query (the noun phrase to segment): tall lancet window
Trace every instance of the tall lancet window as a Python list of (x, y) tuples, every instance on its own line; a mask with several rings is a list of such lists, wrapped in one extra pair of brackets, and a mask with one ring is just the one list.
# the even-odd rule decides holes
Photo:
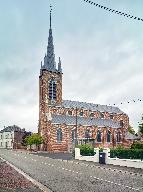
[(56, 100), (56, 87), (57, 87), (56, 83), (54, 79), (53, 79), (49, 81), (49, 99), (52, 100)]
[(107, 141), (108, 143), (111, 142), (111, 133), (108, 129), (107, 136)]

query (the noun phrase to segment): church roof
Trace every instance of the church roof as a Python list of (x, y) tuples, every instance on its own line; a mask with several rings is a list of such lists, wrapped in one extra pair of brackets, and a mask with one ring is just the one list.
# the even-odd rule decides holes
[(69, 108), (82, 108), (86, 110), (96, 111), (103, 112), (115, 113), (120, 114), (126, 114), (117, 107), (110, 106), (97, 104), (83, 102), (75, 101), (67, 100), (63, 100), (62, 103), (62, 107)]
[(125, 139), (130, 140), (136, 140), (140, 139), (140, 137), (132, 134), (129, 132), (127, 132), (125, 136)]
[[(116, 122), (110, 119), (97, 119), (93, 118), (79, 117), (78, 115), (77, 119), (77, 123), (78, 125), (91, 126), (106, 127), (119, 128), (121, 127), (119, 122)], [(55, 124), (63, 124), (65, 123), (67, 125), (75, 125), (76, 123), (76, 118), (75, 116), (61, 115), (57, 115), (53, 114), (52, 117), (52, 123)]]

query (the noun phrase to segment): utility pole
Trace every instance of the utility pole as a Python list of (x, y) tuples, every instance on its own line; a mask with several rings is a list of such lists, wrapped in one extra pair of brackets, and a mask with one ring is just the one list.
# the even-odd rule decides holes
[(76, 106), (76, 123), (75, 136), (75, 147), (78, 143), (77, 132), (77, 114), (78, 110)]

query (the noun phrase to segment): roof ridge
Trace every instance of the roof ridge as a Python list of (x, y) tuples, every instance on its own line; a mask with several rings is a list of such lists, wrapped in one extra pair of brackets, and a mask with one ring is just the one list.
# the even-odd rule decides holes
[(104, 104), (100, 104), (89, 102), (76, 101), (70, 100), (61, 100), (64, 101), (76, 102), (90, 104), (98, 106), (97, 105), (103, 106), (107, 107), (105, 106), (112, 108), (117, 108), (120, 109), (118, 107), (114, 106), (104, 105), (106, 104), (102, 105)]

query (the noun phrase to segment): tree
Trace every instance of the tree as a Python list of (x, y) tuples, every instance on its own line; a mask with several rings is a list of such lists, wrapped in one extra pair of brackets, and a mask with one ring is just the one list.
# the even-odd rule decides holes
[(36, 150), (38, 146), (43, 143), (43, 139), (39, 134), (35, 133), (33, 134), (32, 135), (25, 138), (26, 145), (30, 145), (30, 148), (31, 150), (31, 146), (35, 144), (36, 146)]
[(24, 136), (22, 138), (22, 145), (25, 146), (26, 146), (26, 139), (29, 135), (30, 137), (32, 133), (30, 132), (25, 132)]
[(139, 125), (139, 132), (141, 135), (142, 137), (143, 135), (143, 114), (141, 120), (141, 121)]
[(128, 131), (128, 132), (134, 135), (135, 133), (135, 132), (134, 128), (130, 125), (129, 124)]

